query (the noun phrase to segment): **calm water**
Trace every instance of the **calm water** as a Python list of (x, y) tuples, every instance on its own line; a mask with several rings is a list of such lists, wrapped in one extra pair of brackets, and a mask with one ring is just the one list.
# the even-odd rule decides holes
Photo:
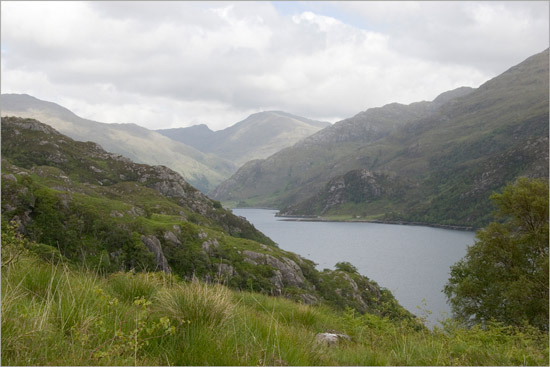
[(417, 226), (364, 223), (298, 222), (283, 221), (275, 217), (276, 210), (252, 209), (233, 209), (234, 214), (245, 217), (258, 229), (275, 241), (281, 248), (301, 255), (316, 262), (319, 270), (327, 268), (333, 269), (337, 262), (348, 261), (358, 268), (359, 272), (392, 292), (402, 306), (420, 316), (426, 316), (416, 306), (420, 306), (433, 312), (427, 319), (432, 325), (443, 316), (451, 314), (442, 290), (449, 277), (450, 267), (465, 255), (467, 246), (474, 244), (474, 232), (469, 232)]

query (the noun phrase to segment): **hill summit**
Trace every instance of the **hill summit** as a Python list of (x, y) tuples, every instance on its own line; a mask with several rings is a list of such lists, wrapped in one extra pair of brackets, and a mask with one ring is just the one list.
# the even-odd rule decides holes
[(300, 140), (309, 136), (330, 125), (329, 123), (308, 119), (280, 111), (267, 111), (253, 114), (241, 121), (225, 129), (213, 132), (205, 125), (197, 125), (186, 128), (166, 129), (156, 130), (160, 133), (170, 138), (194, 147), (205, 153), (212, 153), (229, 160), (239, 166), (251, 160), (265, 158), (283, 149), (291, 146)]

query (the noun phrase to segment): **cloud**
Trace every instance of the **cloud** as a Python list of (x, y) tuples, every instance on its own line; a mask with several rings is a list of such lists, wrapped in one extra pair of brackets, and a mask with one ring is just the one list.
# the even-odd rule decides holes
[(264, 2), (166, 2), (140, 1), (133, 2), (2, 2), (2, 92), (26, 93), (64, 105), (83, 117), (106, 122), (132, 122), (151, 128), (185, 126), (196, 123), (206, 123), (213, 129), (223, 128), (259, 111), (277, 109), (312, 118), (334, 120), (349, 117), (365, 109), (393, 102), (407, 103), (434, 98), (441, 92), (463, 85), (476, 86), (548, 46), (548, 3), (448, 2), (368, 2), (300, 3), (283, 11), (281, 5)]
[(531, 1), (500, 1), (402, 2), (398, 1), (380, 2), (338, 2), (333, 4), (341, 10), (361, 17), (365, 24), (381, 29), (390, 37), (390, 47), (404, 54), (447, 64), (464, 65), (474, 65), (484, 73), (498, 74), (532, 54), (548, 47), (549, 13), (549, 2)]

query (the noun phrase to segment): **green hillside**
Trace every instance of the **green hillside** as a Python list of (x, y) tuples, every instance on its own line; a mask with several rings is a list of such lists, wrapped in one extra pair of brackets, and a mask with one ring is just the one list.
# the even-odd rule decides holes
[(137, 164), (123, 157), (106, 152), (94, 143), (78, 142), (60, 134), (50, 127), (35, 120), (8, 117), (2, 119), (2, 222), (4, 227), (13, 221), (26, 237), (41, 244), (37, 250), (44, 258), (61, 257), (103, 273), (122, 271), (161, 271), (174, 274), (183, 279), (198, 278), (208, 282), (222, 282), (232, 288), (285, 297), (310, 304), (327, 304), (340, 309), (350, 307), (361, 313), (373, 313), (397, 319), (413, 319), (412, 315), (400, 306), (389, 291), (379, 287), (376, 283), (355, 272), (336, 270), (317, 271), (313, 262), (281, 249), (243, 218), (236, 216), (192, 187), (179, 175), (166, 167)]
[(350, 263), (338, 263), (335, 270), (317, 271), (311, 261), (280, 249), (244, 219), (235, 216), (185, 182), (178, 174), (163, 166), (147, 166), (107, 152), (94, 143), (77, 142), (34, 120), (11, 117), (2, 118), (2, 320), (2, 365), (544, 365), (548, 364), (548, 334), (528, 325), (508, 326), (491, 321), (468, 329), (449, 319), (431, 331), (398, 304), (389, 291), (363, 276)]
[(328, 217), (371, 219), (480, 227), (489, 221), (492, 209), (488, 195), (519, 176), (548, 177), (548, 50), (530, 58), (474, 90), (461, 89), (441, 96), (432, 102), (417, 103), (406, 106), (394, 104), (366, 111), (320, 132), (303, 141), (264, 160), (250, 162), (216, 189), (214, 197), (220, 200), (237, 202), (241, 205), (280, 207), (282, 215), (320, 215)]
[(64, 107), (51, 102), (43, 101), (25, 94), (2, 94), (2, 116), (16, 116), (38, 120), (51, 126), (63, 134), (79, 141), (92, 141), (100, 145), (109, 152), (120, 154), (135, 162), (153, 165), (164, 165), (176, 171), (195, 187), (204, 192), (211, 190), (233, 173), (238, 168), (234, 164), (227, 160), (211, 154), (206, 154), (192, 147), (168, 138), (156, 132), (134, 124), (110, 124), (83, 119)]

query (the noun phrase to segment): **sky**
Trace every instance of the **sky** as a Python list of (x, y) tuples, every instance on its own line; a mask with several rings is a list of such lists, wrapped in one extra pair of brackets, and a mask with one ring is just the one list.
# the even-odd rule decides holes
[(1, 1), (1, 93), (25, 93), (61, 105), (82, 117), (106, 123), (133, 123), (152, 129), (184, 127), (204, 123), (214, 130), (223, 129), (257, 112), (279, 110), (314, 119), (333, 122), (350, 117), (366, 109), (396, 102), (405, 104), (433, 99), (443, 92), (462, 86), (476, 87), (549, 46), (549, 1), (456, 1), (406, 1), (238, 2), (146, 1), (38, 2)]

